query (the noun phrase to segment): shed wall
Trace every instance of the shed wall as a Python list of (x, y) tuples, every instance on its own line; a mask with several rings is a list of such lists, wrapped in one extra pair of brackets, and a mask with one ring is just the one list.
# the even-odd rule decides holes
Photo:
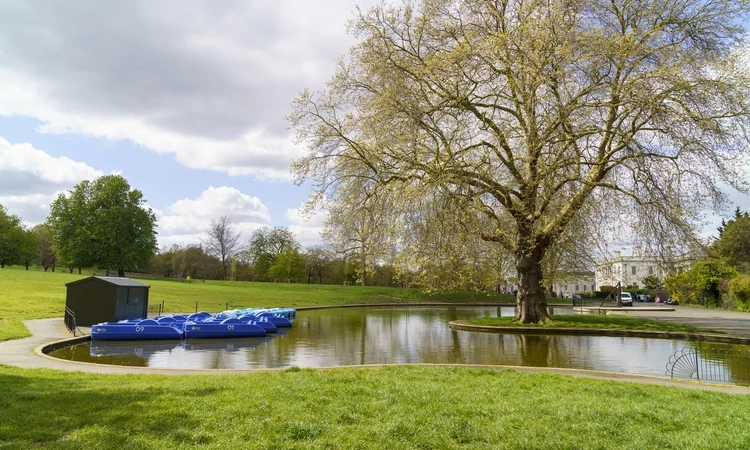
[(117, 320), (121, 320), (141, 318), (147, 318), (148, 287), (131, 287), (119, 286), (117, 289), (117, 301), (116, 314)]
[(73, 284), (67, 287), (66, 304), (76, 315), (76, 324), (80, 326), (90, 326), (97, 323), (116, 320), (116, 287), (99, 281), (91, 280), (91, 281)]

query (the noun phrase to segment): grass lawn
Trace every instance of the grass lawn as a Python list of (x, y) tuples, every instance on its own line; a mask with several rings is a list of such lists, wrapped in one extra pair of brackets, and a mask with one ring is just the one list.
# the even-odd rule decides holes
[(26, 370), (0, 366), (0, 448), (16, 449), (33, 448), (66, 449), (96, 448), (149, 449), (180, 448), (379, 448), (429, 448), (642, 449), (653, 448), (750, 449), (750, 396), (582, 379), (551, 374), (440, 367), (390, 367), (374, 369), (299, 370), (218, 376), (98, 375), (41, 370)]
[[(366, 303), (397, 303), (433, 301), (461, 303), (470, 302), (499, 302), (516, 303), (513, 295), (485, 295), (474, 293), (465, 293), (438, 295), (426, 295), (416, 289), (406, 289), (385, 287), (293, 284), (194, 280), (190, 283), (172, 279), (142, 279), (151, 286), (149, 293), (149, 311), (156, 312), (160, 303), (164, 302), (165, 311), (174, 313), (195, 312), (197, 302), (198, 309), (214, 313), (224, 310), (228, 302), (229, 308), (331, 305)], [(21, 267), (7, 267), (0, 270), (0, 341), (25, 337), (30, 334), (21, 320), (46, 318), (63, 316), (66, 292), (65, 284), (91, 275), (70, 274), (66, 271), (46, 272), (39, 270), (26, 271)]]
[(584, 328), (617, 329), (663, 331), (688, 332), (725, 333), (721, 331), (699, 328), (687, 325), (638, 317), (615, 315), (585, 315), (552, 315), (553, 322), (546, 324), (524, 324), (514, 323), (512, 317), (489, 318), (477, 318), (469, 319), (468, 323), (477, 325), (505, 327), (515, 326), (559, 328)]
[[(624, 448), (750, 448), (750, 396), (746, 396), (585, 379), (550, 374), (465, 368), (405, 366), (314, 371), (294, 368), (284, 371), (213, 375), (103, 375), (36, 369), (22, 369), (0, 365), (0, 449), (48, 449), (277, 448), (514, 448)], [(514, 301), (512, 296), (425, 296), (414, 290), (350, 286), (319, 286), (232, 282), (183, 283), (166, 280), (149, 280), (151, 305), (164, 301), (167, 311), (191, 311), (199, 301), (199, 309), (214, 312), (229, 307), (432, 301)], [(20, 320), (62, 315), (66, 283), (81, 278), (76, 274), (0, 269), (0, 339), (16, 338), (28, 334)], [(621, 321), (635, 318), (616, 316), (570, 316), (575, 319)]]

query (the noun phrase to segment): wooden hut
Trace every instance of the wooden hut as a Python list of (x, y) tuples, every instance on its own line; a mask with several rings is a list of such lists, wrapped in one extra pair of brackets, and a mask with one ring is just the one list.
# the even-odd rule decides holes
[(68, 317), (67, 309), (72, 312), (77, 326), (89, 326), (102, 322), (142, 318), (147, 318), (149, 285), (128, 278), (94, 276), (65, 284), (67, 288), (66, 303), (66, 324)]

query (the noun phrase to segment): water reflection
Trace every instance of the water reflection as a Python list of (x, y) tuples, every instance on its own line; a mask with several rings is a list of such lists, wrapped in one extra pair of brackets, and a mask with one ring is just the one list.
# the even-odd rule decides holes
[[(285, 334), (263, 338), (224, 340), (195, 340), (167, 343), (131, 342), (83, 344), (54, 352), (54, 356), (83, 361), (171, 368), (280, 368), (293, 366), (316, 367), (369, 364), (454, 363), (573, 368), (663, 376), (668, 357), (679, 348), (694, 346), (686, 341), (615, 337), (522, 335), (461, 332), (448, 329), (448, 321), (476, 317), (513, 316), (513, 307), (455, 307), (445, 308), (401, 307), (397, 308), (354, 308), (299, 312), (294, 327)], [(552, 314), (571, 314), (570, 308), (553, 308)]]

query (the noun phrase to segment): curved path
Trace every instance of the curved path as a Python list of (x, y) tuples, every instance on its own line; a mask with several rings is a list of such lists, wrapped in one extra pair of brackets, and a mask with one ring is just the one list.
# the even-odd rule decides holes
[[(47, 368), (61, 370), (113, 374), (159, 374), (168, 375), (250, 373), (262, 370), (274, 371), (284, 369), (255, 369), (247, 370), (225, 369), (215, 370), (179, 369), (166, 369), (116, 366), (68, 361), (51, 357), (40, 352), (42, 347), (62, 340), (71, 339), (70, 333), (65, 329), (62, 319), (42, 319), (23, 321), (33, 336), (21, 339), (0, 342), (0, 364), (26, 368)], [(508, 366), (460, 365), (464, 367), (477, 367), (501, 369), (512, 369), (521, 372), (545, 372), (587, 378), (632, 382), (642, 384), (658, 385), (750, 395), (750, 388), (740, 386), (716, 385), (649, 376), (572, 369)], [(349, 366), (359, 368), (378, 367), (382, 365), (372, 366)], [(439, 364), (435, 366), (453, 366)]]

